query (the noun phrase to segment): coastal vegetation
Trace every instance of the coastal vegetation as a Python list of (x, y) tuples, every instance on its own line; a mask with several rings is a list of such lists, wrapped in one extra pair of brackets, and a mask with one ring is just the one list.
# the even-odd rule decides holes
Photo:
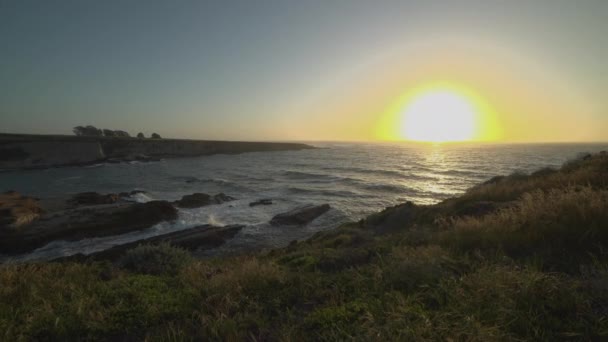
[(608, 159), (607, 153), (583, 156), (557, 169), (545, 169), (528, 175), (518, 174), (496, 177), (467, 191), (462, 195), (428, 207), (407, 202), (362, 219), (290, 244), (285, 248), (248, 254), (197, 260), (186, 250), (166, 244), (137, 246), (118, 260), (87, 260), (0, 265), (0, 340), (123, 340), (136, 339), (153, 341), (224, 340), (378, 340), (462, 340), (483, 341), (506, 340), (599, 340), (608, 338)]
[[(101, 129), (94, 127), (96, 126), (89, 125), (85, 126), (77, 126), (72, 129), (73, 133), (77, 136), (100, 137), (109, 137), (130, 138), (131, 136), (128, 132), (121, 130)], [(152, 139), (161, 139), (161, 136), (157, 133), (152, 133), (150, 137)], [(136, 137), (141, 139), (142, 138), (146, 138), (144, 134), (140, 132)]]

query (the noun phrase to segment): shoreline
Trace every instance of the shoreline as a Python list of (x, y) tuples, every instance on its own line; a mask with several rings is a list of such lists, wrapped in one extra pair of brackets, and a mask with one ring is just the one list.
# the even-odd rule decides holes
[(56, 167), (85, 166), (101, 163), (117, 163), (135, 161), (145, 162), (158, 161), (162, 158), (184, 158), (218, 154), (237, 154), (251, 152), (285, 151), (309, 149), (315, 149), (316, 147), (300, 143), (258, 142), (170, 139), (150, 139), (107, 137), (88, 137), (44, 135), (0, 134), (0, 171), (13, 171), (43, 169)]

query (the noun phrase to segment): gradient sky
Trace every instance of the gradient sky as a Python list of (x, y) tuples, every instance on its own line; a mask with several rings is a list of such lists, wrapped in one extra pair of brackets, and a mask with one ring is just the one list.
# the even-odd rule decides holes
[(608, 141), (608, 0), (466, 1), (311, 1), (150, 1), (60, 1), (0, 0), (0, 132), (14, 132), (71, 134), (71, 127), (90, 123), (98, 127), (160, 133), (168, 137), (243, 140), (374, 140), (380, 138), (376, 128), (389, 107), (409, 89), (436, 80), (458, 83), (472, 89), (495, 110), (506, 141)]

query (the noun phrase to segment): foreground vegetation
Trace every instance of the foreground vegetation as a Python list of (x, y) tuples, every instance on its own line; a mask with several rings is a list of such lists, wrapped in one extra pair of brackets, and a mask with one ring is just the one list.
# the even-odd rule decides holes
[(595, 340), (608, 339), (608, 155), (599, 153), (567, 164), (560, 170), (542, 170), (533, 174), (496, 178), (474, 188), (462, 196), (434, 206), (400, 205), (353, 224), (348, 224), (281, 249), (253, 255), (201, 261), (171, 246), (140, 246), (116, 262), (27, 264), (0, 266), (0, 331), (2, 340), (56, 339), (61, 340), (116, 340), (127, 339), (166, 340), (344, 340), (536, 340)]

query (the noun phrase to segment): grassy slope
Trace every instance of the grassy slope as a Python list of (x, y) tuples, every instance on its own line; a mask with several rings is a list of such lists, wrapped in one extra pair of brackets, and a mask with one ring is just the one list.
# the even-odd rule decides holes
[[(462, 196), (434, 206), (403, 205), (388, 209), (359, 222), (346, 225), (283, 249), (255, 255), (194, 262), (177, 251), (175, 256), (163, 259), (171, 249), (163, 245), (158, 263), (167, 262), (165, 274), (156, 267), (147, 274), (145, 267), (132, 268), (132, 259), (118, 265), (107, 263), (50, 263), (0, 266), (0, 330), (3, 340), (42, 338), (85, 340), (128, 338), (159, 340), (215, 339), (220, 340), (330, 340), (344, 339), (373, 340), (520, 340), (599, 339), (608, 337), (608, 155), (597, 155), (565, 165), (560, 171), (544, 170), (529, 176), (517, 175), (495, 179), (472, 189)], [(129, 258), (139, 257), (136, 251)]]

